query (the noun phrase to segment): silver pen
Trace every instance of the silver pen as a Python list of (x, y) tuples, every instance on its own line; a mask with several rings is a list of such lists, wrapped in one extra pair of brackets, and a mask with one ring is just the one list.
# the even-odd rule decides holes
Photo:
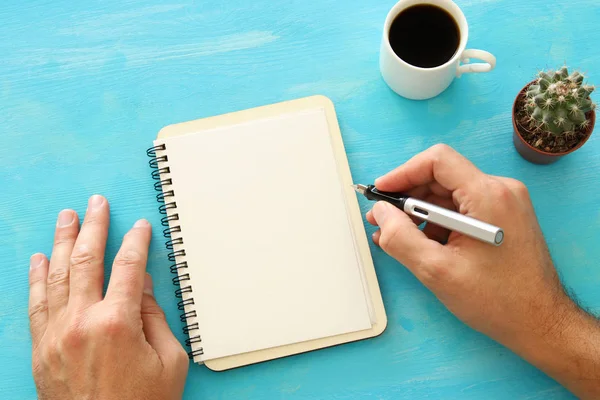
[(383, 192), (378, 190), (374, 185), (366, 185), (359, 184), (352, 185), (355, 191), (365, 196), (367, 199), (375, 201), (385, 201), (392, 204), (402, 210), (409, 215), (416, 217), (428, 222), (465, 235), (496, 246), (500, 245), (504, 239), (504, 233), (502, 229), (492, 225), (447, 209), (398, 193)]

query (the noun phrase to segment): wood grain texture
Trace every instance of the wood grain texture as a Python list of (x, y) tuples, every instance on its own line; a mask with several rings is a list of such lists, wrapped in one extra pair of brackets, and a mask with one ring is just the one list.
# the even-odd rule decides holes
[[(111, 201), (111, 225), (107, 259), (112, 261), (123, 234), (136, 219), (146, 217), (156, 226), (160, 225), (145, 151), (161, 127), (169, 124), (315, 94), (324, 94), (334, 101), (355, 181), (367, 182), (437, 142), (453, 145), (486, 172), (518, 178), (528, 184), (543, 229), (563, 280), (584, 306), (600, 312), (600, 248), (597, 244), (600, 222), (600, 140), (596, 133), (581, 150), (552, 166), (534, 166), (521, 159), (512, 147), (510, 109), (515, 95), (539, 68), (554, 67), (564, 63), (582, 68), (600, 85), (600, 29), (600, 4), (595, 0), (576, 0), (559, 4), (542, 0), (457, 0), (470, 24), (469, 47), (490, 50), (498, 59), (497, 69), (488, 74), (463, 76), (438, 98), (418, 103), (397, 97), (385, 86), (378, 72), (378, 48), (384, 17), (395, 1), (323, 0), (251, 1), (183, 0), (170, 3), (148, 0), (66, 1), (3, 1), (0, 10), (0, 124), (4, 140), (0, 150), (2, 188), (0, 202), (0, 399), (34, 399), (36, 395), (30, 371), (30, 344), (27, 315), (27, 275), (29, 255), (39, 250), (49, 255), (56, 213), (69, 206), (82, 215), (89, 195), (102, 192)], [(185, 391), (185, 399), (342, 399), (363, 398), (386, 399), (572, 399), (563, 388), (501, 346), (464, 326), (401, 266), (373, 247), (373, 254), (389, 320), (388, 330), (378, 338), (222, 373), (192, 364)], [(157, 297), (179, 339), (183, 339), (160, 230), (154, 229), (149, 268), (156, 281)]]

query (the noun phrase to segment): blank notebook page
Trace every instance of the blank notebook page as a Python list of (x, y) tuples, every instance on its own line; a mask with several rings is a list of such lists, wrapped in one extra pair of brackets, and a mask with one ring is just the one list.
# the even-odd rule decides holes
[(372, 328), (356, 249), (324, 110), (318, 108), (271, 118), (159, 140), (157, 143), (165, 143), (184, 245), (193, 294), (204, 352), (201, 361)]

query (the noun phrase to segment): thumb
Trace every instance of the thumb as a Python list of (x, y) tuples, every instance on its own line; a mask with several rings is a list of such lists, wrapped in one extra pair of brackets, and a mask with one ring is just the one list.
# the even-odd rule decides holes
[(386, 202), (380, 201), (375, 204), (372, 211), (372, 215), (380, 229), (379, 246), (388, 254), (407, 267), (416, 277), (422, 281), (435, 274), (435, 270), (440, 263), (447, 265), (446, 261), (448, 249), (439, 243), (428, 238), (418, 227), (409, 216), (396, 207)]
[(157, 353), (162, 360), (169, 359), (176, 363), (178, 357), (187, 359), (187, 354), (181, 345), (175, 337), (167, 324), (164, 312), (161, 307), (157, 303), (153, 293), (153, 287), (151, 275), (146, 272), (144, 282), (144, 293), (141, 306), (141, 314), (144, 334), (148, 343)]

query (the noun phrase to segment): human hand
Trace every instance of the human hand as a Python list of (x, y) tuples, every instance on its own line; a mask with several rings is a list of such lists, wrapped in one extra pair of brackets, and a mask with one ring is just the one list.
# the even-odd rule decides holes
[(80, 230), (77, 214), (71, 210), (63, 210), (58, 217), (51, 260), (39, 253), (32, 256), (30, 268), (30, 292), (29, 311), (32, 340), (32, 360), (33, 374), (40, 400), (99, 399), (108, 400), (146, 399), (150, 400), (181, 399), (189, 363), (187, 354), (169, 329), (163, 312), (153, 296), (151, 276), (145, 272), (151, 233), (150, 223), (140, 219), (126, 235), (114, 262), (106, 294), (103, 298), (104, 255), (109, 223), (109, 208), (107, 200), (101, 196), (92, 196), (89, 201), (84, 222)]
[(550, 257), (525, 186), (516, 180), (486, 175), (448, 146), (438, 145), (416, 156), (405, 164), (375, 181), (377, 189), (384, 191), (407, 192), (412, 196), (447, 208), (503, 228), (505, 235), (504, 243), (498, 247), (428, 224), (421, 232), (410, 217), (395, 207), (383, 202), (377, 203), (367, 215), (368, 221), (380, 227), (373, 237), (382, 249), (402, 263), (458, 317), (472, 327), (502, 342), (526, 329), (539, 330), (548, 329), (556, 323), (556, 307), (565, 297)]
[(513, 179), (486, 175), (448, 146), (437, 145), (416, 156), (401, 166), (375, 181), (376, 188), (382, 191), (402, 192), (503, 228), (505, 235), (503, 244), (497, 247), (433, 225), (426, 225), (421, 231), (409, 216), (388, 203), (378, 202), (367, 214), (368, 221), (380, 228), (373, 236), (373, 240), (387, 253), (406, 266), (450, 311), (467, 324), (510, 348), (555, 378), (583, 398), (600, 398), (600, 323), (577, 306), (564, 291), (550, 256), (525, 185)]

